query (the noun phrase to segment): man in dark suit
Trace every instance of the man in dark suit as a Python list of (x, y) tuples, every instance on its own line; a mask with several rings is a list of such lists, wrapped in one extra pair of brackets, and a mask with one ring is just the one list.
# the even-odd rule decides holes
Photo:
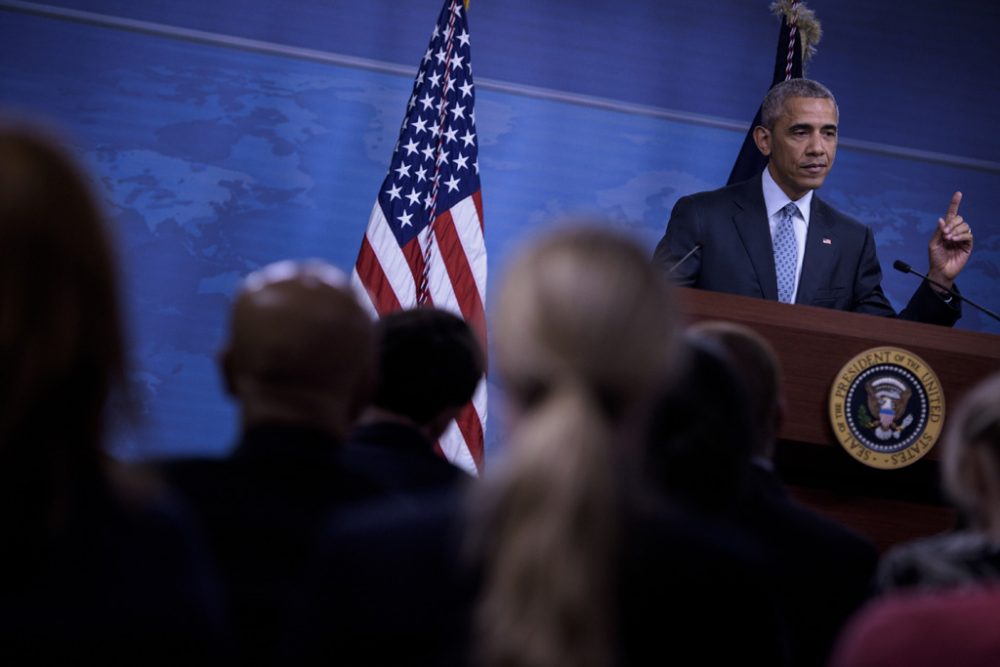
[[(881, 288), (881, 271), (871, 229), (823, 202), (813, 191), (822, 185), (833, 164), (837, 146), (839, 111), (831, 92), (821, 84), (807, 79), (792, 79), (773, 86), (762, 104), (762, 124), (753, 129), (755, 142), (770, 164), (759, 177), (721, 189), (682, 197), (675, 205), (665, 234), (654, 252), (653, 262), (669, 271), (679, 285), (760, 298), (887, 316), (896, 314)], [(957, 212), (962, 194), (956, 191), (929, 244), (929, 278), (950, 289), (971, 254), (973, 239), (970, 227)], [(951, 326), (961, 314), (956, 300), (924, 280), (899, 317)]]
[(839, 524), (801, 505), (792, 499), (774, 470), (772, 458), (783, 411), (780, 371), (775, 353), (765, 340), (746, 327), (725, 322), (703, 322), (693, 326), (688, 332), (698, 340), (717, 346), (745, 388), (753, 388), (745, 394), (751, 427), (746, 436), (750, 443), (751, 461), (746, 479), (745, 494), (734, 516), (736, 523), (759, 544), (772, 569), (778, 595), (784, 604), (791, 638), (792, 665), (826, 665), (832, 645), (845, 621), (860, 607), (869, 595), (877, 562), (877, 551), (868, 540)]
[(435, 451), (435, 443), (458, 416), (463, 406), (471, 400), (485, 369), (484, 355), (473, 331), (460, 317), (439, 309), (421, 308), (393, 313), (382, 318), (376, 325), (379, 367), (374, 398), (362, 416), (344, 451), (344, 460), (349, 467), (370, 477), (389, 493), (401, 494), (454, 488), (471, 477)]
[(233, 306), (229, 338), (221, 358), (226, 388), (239, 401), (242, 431), (234, 452), (226, 459), (191, 459), (168, 462), (162, 468), (167, 479), (192, 506), (200, 520), (217, 563), (236, 636), (240, 665), (277, 663), (288, 606), (304, 584), (303, 573), (330, 513), (379, 492), (373, 484), (348, 470), (339, 460), (341, 445), (371, 391), (376, 360), (372, 321), (356, 300), (345, 275), (328, 264), (280, 262), (249, 275)]

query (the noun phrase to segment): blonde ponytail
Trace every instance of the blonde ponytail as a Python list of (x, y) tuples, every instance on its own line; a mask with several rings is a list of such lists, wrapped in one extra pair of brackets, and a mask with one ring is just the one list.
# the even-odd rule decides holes
[(504, 459), (492, 468), (477, 490), (475, 524), (477, 555), (483, 566), (483, 590), (475, 620), (474, 652), (481, 667), (609, 667), (615, 656), (615, 562), (623, 458), (636, 450), (628, 442), (628, 428), (640, 418), (652, 389), (664, 379), (674, 355), (677, 327), (668, 289), (650, 265), (645, 253), (629, 240), (601, 229), (575, 228), (555, 233), (521, 254), (505, 278), (495, 323), (496, 358), (514, 417)]
[(481, 502), (488, 521), (482, 526), (489, 538), (483, 595), (476, 621), (480, 663), (485, 667), (605, 667), (610, 664), (609, 610), (613, 607), (608, 577), (611, 568), (617, 500), (615, 451), (612, 430), (584, 388), (578, 384), (559, 385), (519, 426), (511, 441), (511, 457), (483, 483)]

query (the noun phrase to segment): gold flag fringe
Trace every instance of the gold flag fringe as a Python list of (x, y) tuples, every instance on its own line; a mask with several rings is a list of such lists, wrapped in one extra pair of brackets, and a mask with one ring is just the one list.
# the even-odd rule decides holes
[(806, 7), (805, 3), (792, 0), (777, 0), (771, 4), (770, 9), (776, 16), (783, 16), (789, 24), (795, 23), (802, 43), (803, 70), (808, 61), (816, 52), (816, 46), (822, 39), (822, 27), (813, 10)]

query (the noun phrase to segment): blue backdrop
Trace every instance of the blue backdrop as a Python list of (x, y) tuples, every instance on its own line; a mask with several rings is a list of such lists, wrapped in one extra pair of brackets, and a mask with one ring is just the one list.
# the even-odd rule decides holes
[[(243, 274), (277, 258), (319, 256), (350, 270), (389, 158), (419, 59), (423, 54), (441, 0), (372, 0), (348, 3), (299, 0), (243, 2), (89, 0), (35, 3), (0, 0), (0, 103), (5, 109), (52, 121), (89, 169), (117, 228), (126, 273), (136, 384), (141, 391), (142, 421), (119, 435), (116, 447), (125, 456), (228, 451), (236, 427), (233, 405), (224, 397), (214, 364), (233, 292)], [(556, 217), (579, 214), (604, 216), (652, 249), (678, 196), (724, 183), (749, 122), (770, 81), (778, 25), (764, 1), (698, 1), (473, 0), (470, 16), (490, 278), (487, 306), (511, 249)], [(902, 10), (854, 0), (812, 0), (826, 33), (808, 73), (833, 88), (841, 107), (841, 150), (822, 194), (835, 205), (874, 226), (883, 265), (898, 257), (921, 269), (926, 266), (926, 242), (955, 188), (965, 193), (961, 211), (974, 226), (977, 247), (960, 283), (967, 294), (995, 308), (1000, 262), (1000, 133), (995, 132), (1000, 48), (989, 36), (1000, 30), (1000, 5), (990, 2), (911, 2)], [(912, 278), (892, 273), (884, 283), (892, 302), (902, 306), (915, 286)], [(1000, 334), (1000, 327), (968, 308), (959, 327)], [(499, 430), (489, 429), (489, 448)]]

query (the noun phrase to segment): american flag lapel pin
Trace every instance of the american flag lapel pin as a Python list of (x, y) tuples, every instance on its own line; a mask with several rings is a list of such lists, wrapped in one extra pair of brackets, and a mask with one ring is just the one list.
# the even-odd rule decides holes
[(832, 245), (832, 239), (831, 239), (827, 237), (823, 237), (821, 242), (825, 245)]

